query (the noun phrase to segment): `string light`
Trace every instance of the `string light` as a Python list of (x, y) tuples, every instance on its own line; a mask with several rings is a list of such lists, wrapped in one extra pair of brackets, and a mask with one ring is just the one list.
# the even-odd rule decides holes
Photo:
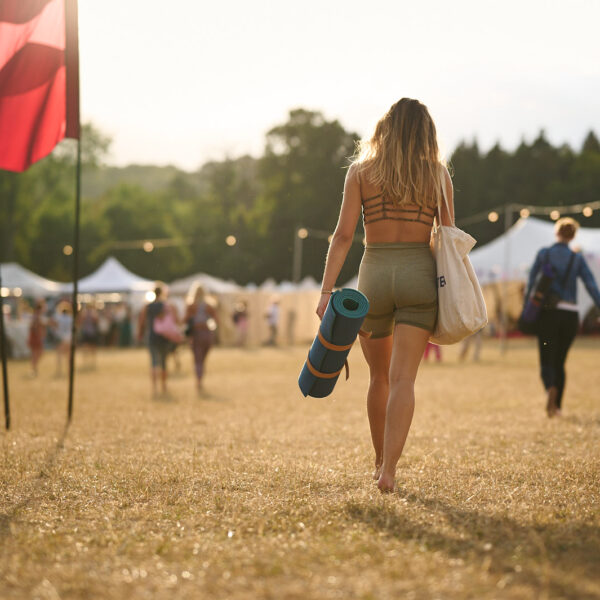
[(70, 245), (65, 245), (63, 248), (63, 254), (67, 256), (68, 256), (72, 255), (73, 251), (73, 247)]
[(145, 241), (143, 245), (143, 250), (148, 253), (152, 252), (154, 249), (154, 245), (152, 242), (148, 241)]
[(495, 211), (493, 211), (488, 214), (488, 220), (493, 223), (497, 222), (499, 218), (499, 216), (497, 212)]
[(237, 242), (236, 236), (230, 235), (228, 236), (227, 236), (225, 241), (228, 246), (233, 247)]
[(305, 228), (300, 228), (299, 230), (298, 228), (297, 234), (300, 239), (306, 239), (308, 236), (308, 230)]
[(528, 218), (530, 215), (530, 210), (526, 208), (522, 208), (520, 211), (520, 216), (523, 218)]
[(593, 213), (593, 209), (589, 206), (585, 206), (587, 207), (584, 207), (582, 212), (585, 217), (591, 217)]
[(550, 218), (555, 221), (559, 219), (560, 217), (560, 212), (556, 210), (554, 210), (550, 212)]

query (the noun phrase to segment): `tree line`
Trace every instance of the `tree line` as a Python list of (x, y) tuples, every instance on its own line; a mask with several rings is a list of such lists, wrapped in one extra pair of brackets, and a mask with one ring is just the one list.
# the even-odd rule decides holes
[[(111, 254), (133, 271), (148, 278), (169, 280), (201, 271), (240, 283), (261, 282), (270, 276), (278, 281), (291, 278), (295, 234), (299, 227), (331, 233), (336, 224), (346, 171), (359, 135), (346, 129), (336, 120), (328, 120), (319, 112), (297, 109), (290, 112), (286, 121), (267, 132), (263, 155), (257, 158), (246, 156), (208, 163), (192, 174), (173, 167), (132, 166), (122, 168), (102, 166), (111, 141), (89, 123), (83, 129), (83, 186), (81, 236), (81, 273), (88, 274)], [(584, 203), (600, 199), (600, 142), (591, 131), (578, 151), (566, 145), (553, 146), (542, 131), (532, 143), (523, 142), (513, 151), (504, 150), (499, 144), (483, 152), (475, 141), (462, 142), (449, 159), (454, 184), (457, 221), (511, 203), (540, 206)], [(21, 174), (0, 171), (0, 257), (2, 262), (15, 261), (48, 278), (69, 281), (74, 257), (63, 252), (73, 241), (75, 161), (73, 142), (65, 140), (54, 153)], [(302, 241), (302, 276), (321, 277), (328, 239), (310, 235)], [(502, 213), (498, 222), (481, 221), (464, 226), (482, 245), (503, 232)], [(355, 243), (338, 281), (342, 284), (356, 274), (363, 245)], [(600, 226), (600, 214), (594, 213), (590, 218), (578, 217), (584, 226)], [(147, 253), (142, 246), (144, 240), (154, 240), (154, 249)], [(356, 233), (363, 234), (360, 222)]]

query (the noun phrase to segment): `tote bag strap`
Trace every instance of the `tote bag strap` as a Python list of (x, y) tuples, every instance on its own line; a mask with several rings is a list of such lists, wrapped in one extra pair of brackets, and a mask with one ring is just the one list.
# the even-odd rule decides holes
[[(447, 197), (445, 184), (444, 169), (440, 164), (440, 183), (442, 190), (442, 194), (444, 202), (444, 205), (451, 219), (452, 226), (456, 225), (455, 224), (455, 220), (452, 218), (452, 214), (450, 210), (449, 202)], [(437, 225), (439, 227), (442, 223), (441, 224), (442, 214), (442, 206), (441, 199), (442, 198), (438, 197), (438, 213), (440, 221)]]

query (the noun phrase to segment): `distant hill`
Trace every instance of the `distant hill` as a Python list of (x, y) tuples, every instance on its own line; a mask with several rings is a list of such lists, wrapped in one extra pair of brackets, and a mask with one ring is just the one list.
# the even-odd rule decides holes
[[(82, 197), (93, 199), (99, 197), (112, 188), (124, 183), (139, 186), (150, 192), (159, 192), (174, 184), (183, 187), (189, 186), (196, 193), (200, 193), (205, 190), (206, 182), (222, 163), (218, 162), (208, 162), (195, 172), (188, 172), (171, 165), (167, 166), (141, 165), (134, 164), (123, 167), (111, 166), (103, 166), (91, 169), (84, 169), (82, 176)], [(252, 179), (256, 177), (257, 159), (249, 156), (243, 156), (231, 161), (246, 178)]]
[(82, 177), (82, 196), (89, 198), (97, 198), (110, 189), (122, 183), (138, 185), (152, 193), (166, 189), (176, 176), (182, 177), (195, 187), (199, 187), (199, 179), (197, 174), (189, 173), (181, 170), (174, 166), (137, 165), (133, 164), (125, 167), (105, 166), (96, 169), (84, 170)]

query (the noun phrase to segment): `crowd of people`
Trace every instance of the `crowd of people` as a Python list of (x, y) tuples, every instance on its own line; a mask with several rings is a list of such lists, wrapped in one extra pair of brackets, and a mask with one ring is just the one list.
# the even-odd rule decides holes
[[(166, 362), (168, 356), (173, 356), (177, 370), (180, 364), (177, 348), (187, 344), (191, 348), (198, 392), (202, 393), (206, 358), (211, 348), (218, 342), (219, 308), (215, 297), (208, 297), (202, 285), (195, 283), (188, 292), (183, 310), (181, 298), (171, 303), (167, 286), (161, 283), (156, 285), (153, 300), (137, 312), (130, 304), (124, 302), (108, 303), (94, 301), (80, 304), (74, 328), (71, 300), (65, 298), (56, 300), (37, 299), (30, 304), (24, 297), (4, 306), (6, 321), (9, 325), (9, 355), (15, 358), (31, 358), (31, 376), (37, 377), (40, 362), (46, 350), (54, 350), (56, 358), (55, 376), (61, 376), (65, 373), (70, 351), (72, 332), (76, 335), (75, 342), (80, 351), (80, 367), (87, 370), (95, 369), (98, 348), (121, 348), (147, 344), (151, 355), (153, 389), (155, 393), (166, 393)], [(227, 311), (221, 310), (231, 322), (235, 337), (234, 344), (241, 348), (247, 347), (251, 318), (246, 300), (240, 299)], [(279, 333), (280, 311), (278, 296), (273, 296), (265, 313), (257, 316), (263, 319), (267, 333), (262, 345), (277, 346)]]

